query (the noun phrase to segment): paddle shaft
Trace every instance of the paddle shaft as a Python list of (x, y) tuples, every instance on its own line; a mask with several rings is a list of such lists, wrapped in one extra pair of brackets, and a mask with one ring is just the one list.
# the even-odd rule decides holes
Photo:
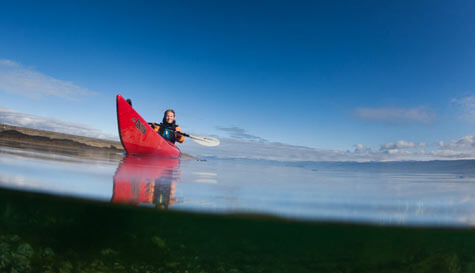
[[(193, 136), (183, 132), (172, 129), (169, 129), (169, 130), (182, 135), (191, 139), (201, 145), (206, 146), (210, 146), (210, 147), (214, 146), (218, 146), (220, 143), (221, 142), (217, 139), (212, 137), (201, 136)], [(149, 125), (153, 127), (155, 126), (159, 126), (159, 124), (153, 123), (149, 123)]]

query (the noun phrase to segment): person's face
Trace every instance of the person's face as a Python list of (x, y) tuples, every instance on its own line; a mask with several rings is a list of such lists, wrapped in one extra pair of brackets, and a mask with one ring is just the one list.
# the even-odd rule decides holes
[(175, 122), (175, 114), (172, 112), (167, 112), (166, 117), (166, 122), (169, 123), (173, 123), (174, 120)]

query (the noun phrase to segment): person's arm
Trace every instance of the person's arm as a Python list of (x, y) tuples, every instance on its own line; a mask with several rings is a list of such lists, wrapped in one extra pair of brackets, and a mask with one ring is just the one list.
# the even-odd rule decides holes
[(160, 128), (159, 124), (158, 124), (154, 122), (148, 124), (152, 127), (152, 129), (158, 133), (158, 132)]
[(175, 131), (175, 135), (176, 141), (178, 141), (179, 143), (183, 143), (185, 139), (185, 136), (181, 134), (181, 128), (177, 126), (175, 130), (177, 131)]

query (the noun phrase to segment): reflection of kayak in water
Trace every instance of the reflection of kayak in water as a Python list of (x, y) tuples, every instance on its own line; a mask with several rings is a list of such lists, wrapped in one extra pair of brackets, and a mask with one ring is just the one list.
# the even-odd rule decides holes
[(111, 201), (114, 202), (136, 204), (134, 205), (152, 203), (161, 208), (166, 208), (176, 202), (175, 193), (175, 183), (178, 179), (177, 171), (180, 161), (176, 158), (144, 157), (126, 156), (123, 161), (119, 166), (114, 176), (113, 195)]
[(180, 157), (180, 150), (173, 144), (156, 133), (150, 126), (132, 107), (121, 95), (117, 95), (117, 114), (119, 133), (122, 144), (127, 153), (127, 154), (142, 155), (154, 155), (174, 157)]

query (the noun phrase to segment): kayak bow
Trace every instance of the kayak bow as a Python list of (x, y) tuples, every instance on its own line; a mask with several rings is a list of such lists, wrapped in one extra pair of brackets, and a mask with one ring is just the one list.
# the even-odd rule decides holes
[(120, 94), (116, 97), (117, 109), (117, 115), (119, 134), (122, 144), (127, 154), (142, 155), (152, 155), (174, 157), (179, 157), (181, 153), (177, 146), (166, 140), (155, 132), (151, 127), (132, 107)]

